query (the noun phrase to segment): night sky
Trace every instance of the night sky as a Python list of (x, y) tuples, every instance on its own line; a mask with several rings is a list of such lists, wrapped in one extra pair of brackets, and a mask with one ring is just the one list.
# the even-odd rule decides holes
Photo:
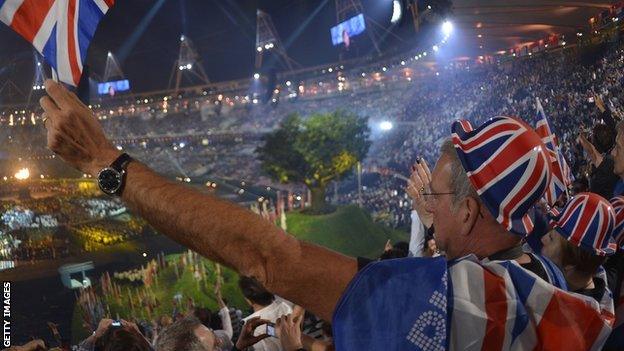
[[(107, 51), (111, 51), (120, 59), (122, 68), (129, 79), (135, 91), (159, 90), (167, 87), (174, 62), (177, 58), (180, 34), (184, 33), (191, 39), (203, 61), (204, 69), (212, 82), (251, 77), (254, 69), (256, 19), (256, 9), (260, 8), (272, 16), (275, 26), (290, 56), (304, 67), (338, 61), (338, 49), (332, 46), (329, 29), (336, 24), (335, 0), (128, 0), (117, 0), (115, 7), (110, 11), (101, 23), (90, 48), (87, 60), (93, 72), (102, 75), (104, 70)], [(26, 90), (31, 85), (34, 65), (32, 46), (1, 23), (0, 25), (0, 80), (10, 79)], [(372, 0), (363, 2), (367, 12), (379, 22), (388, 27), (392, 9), (392, 0)], [(158, 10), (139, 37), (141, 22), (151, 10)], [(393, 41), (400, 40), (390, 35), (385, 41), (386, 46), (391, 46)], [(362, 43), (363, 51), (372, 50), (372, 46)], [(134, 46), (131, 39), (133, 32), (137, 39)]]

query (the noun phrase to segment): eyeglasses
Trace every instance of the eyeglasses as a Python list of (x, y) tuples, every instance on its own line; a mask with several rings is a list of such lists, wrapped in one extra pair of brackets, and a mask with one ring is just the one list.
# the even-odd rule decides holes
[(434, 203), (437, 201), (437, 197), (441, 195), (448, 195), (455, 194), (455, 192), (424, 192), (420, 194), (426, 197), (425, 198), (425, 199), (427, 202)]
[[(425, 196), (425, 201), (429, 202), (430, 205), (434, 205), (437, 202), (438, 196), (443, 195), (447, 195), (456, 194), (456, 192), (424, 192), (420, 194), (424, 196)], [(482, 214), (480, 209), (478, 210), (479, 217), (484, 218), (483, 214)]]

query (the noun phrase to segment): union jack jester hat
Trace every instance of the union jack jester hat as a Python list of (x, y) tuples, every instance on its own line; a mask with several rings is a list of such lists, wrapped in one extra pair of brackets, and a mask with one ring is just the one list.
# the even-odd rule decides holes
[(542, 198), (551, 180), (552, 174), (549, 155), (539, 135), (526, 123), (516, 118), (500, 116), (489, 120), (474, 130), (467, 120), (459, 120), (452, 124), (452, 140), (460, 160), (471, 183), (486, 206), (499, 223), (509, 231), (518, 235), (525, 236), (533, 230), (534, 222), (529, 213), (530, 208)]

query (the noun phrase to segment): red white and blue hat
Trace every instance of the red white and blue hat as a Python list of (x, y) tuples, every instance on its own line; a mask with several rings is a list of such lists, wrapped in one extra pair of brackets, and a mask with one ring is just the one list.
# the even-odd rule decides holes
[(462, 120), (454, 122), (452, 126), (452, 140), (460, 160), (472, 184), (486, 206), (499, 223), (514, 234), (525, 236), (533, 230), (534, 222), (529, 214), (531, 207), (541, 199), (550, 183), (552, 175), (549, 155), (539, 135), (526, 123), (518, 119), (510, 117), (496, 117), (487, 121), (477, 129), (473, 129), (469, 122)]
[(613, 254), (615, 247), (612, 236), (614, 228), (616, 224), (616, 215), (611, 203), (599, 195), (594, 193), (585, 192), (576, 195), (568, 201), (561, 211), (551, 219), (551, 226), (572, 244), (601, 256)]
[(612, 236), (616, 245), (621, 249), (624, 250), (624, 196), (619, 196), (614, 197), (610, 201), (612, 206), (615, 214), (615, 225)]

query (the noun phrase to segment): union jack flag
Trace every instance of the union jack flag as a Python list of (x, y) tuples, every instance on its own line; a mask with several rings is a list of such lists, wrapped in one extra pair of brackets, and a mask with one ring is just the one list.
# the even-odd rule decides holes
[(60, 81), (73, 86), (77, 86), (80, 80), (89, 45), (100, 21), (106, 13), (114, 4), (115, 0), (0, 0), (0, 20), (11, 28), (32, 44), (56, 72)]
[(472, 184), (486, 206), (499, 223), (512, 233), (524, 236), (531, 232), (534, 226), (529, 210), (543, 195), (551, 179), (551, 163), (547, 152), (540, 138), (532, 128), (522, 121), (509, 117), (497, 117), (491, 119), (475, 130), (466, 121), (456, 121), (452, 127), (452, 140), (460, 160)]
[(593, 252), (598, 255), (607, 255), (613, 253), (612, 236), (616, 220), (615, 214), (611, 205), (607, 200), (596, 194), (592, 193), (579, 193), (567, 202), (560, 214), (552, 222), (554, 229), (567, 239), (571, 243), (582, 248)]
[(549, 124), (540, 101), (538, 97), (537, 102), (538, 120), (535, 130), (542, 140), (547, 149), (550, 158), (552, 174), (552, 179), (545, 194), (545, 198), (550, 206), (554, 204), (564, 191), (569, 198), (569, 195), (567, 190), (574, 180), (571, 170), (561, 152), (556, 137), (552, 131)]
[(599, 350), (609, 336), (613, 322), (613, 300), (608, 292), (598, 301), (590, 297), (565, 291), (555, 287), (513, 261), (479, 261), (473, 254), (447, 263), (443, 259), (419, 258), (380, 261), (367, 265), (352, 281), (337, 305), (333, 318), (335, 350), (587, 350)]

